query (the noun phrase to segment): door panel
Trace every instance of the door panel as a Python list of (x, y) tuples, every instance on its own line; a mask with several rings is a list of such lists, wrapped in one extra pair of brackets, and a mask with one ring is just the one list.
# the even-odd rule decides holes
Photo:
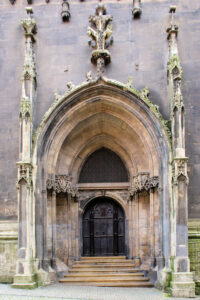
[(84, 214), (83, 219), (83, 256), (99, 256), (124, 255), (125, 250), (124, 219), (124, 214), (122, 209), (116, 202), (109, 198), (102, 197), (98, 198), (89, 205)]

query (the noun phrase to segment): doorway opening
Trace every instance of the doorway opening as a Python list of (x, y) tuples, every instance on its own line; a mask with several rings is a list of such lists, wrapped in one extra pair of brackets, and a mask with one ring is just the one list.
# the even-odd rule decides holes
[(125, 219), (124, 212), (122, 208), (117, 202), (110, 198), (106, 197), (98, 197), (88, 204), (88, 205), (83, 216), (83, 256), (118, 256), (125, 255)]

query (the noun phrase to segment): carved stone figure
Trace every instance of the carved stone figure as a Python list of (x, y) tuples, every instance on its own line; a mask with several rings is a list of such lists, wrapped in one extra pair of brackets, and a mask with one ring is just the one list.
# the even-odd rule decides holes
[(89, 20), (91, 23), (95, 28), (94, 30), (92, 27), (88, 27), (88, 34), (91, 39), (89, 41), (89, 45), (94, 49), (91, 56), (91, 61), (96, 64), (97, 64), (97, 71), (100, 76), (103, 72), (104, 74), (104, 69), (105, 65), (109, 63), (111, 59), (111, 56), (108, 50), (105, 49), (113, 42), (111, 41), (113, 41), (111, 37), (112, 33), (112, 28), (109, 24), (112, 20), (112, 16), (108, 15), (106, 15), (106, 9), (104, 5), (100, 4), (96, 7), (96, 11), (95, 15), (90, 15)]

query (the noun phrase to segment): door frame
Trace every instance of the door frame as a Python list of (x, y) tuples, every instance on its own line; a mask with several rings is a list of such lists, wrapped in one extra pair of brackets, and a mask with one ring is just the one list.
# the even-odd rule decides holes
[[(129, 251), (128, 252), (127, 242), (129, 242), (127, 238), (128, 236), (127, 224), (126, 213), (124, 208), (122, 204), (114, 198), (106, 195), (100, 195), (102, 196), (98, 196), (91, 199), (89, 199), (85, 205), (81, 215), (80, 230), (81, 228), (81, 256), (85, 255), (84, 254), (84, 244), (83, 240), (84, 238), (83, 234), (84, 226), (83, 224), (84, 216), (89, 206), (92, 206), (93, 202), (98, 201), (98, 199), (102, 199), (100, 198), (106, 199), (111, 202), (116, 203), (117, 206), (120, 207), (124, 217), (123, 219), (124, 227), (124, 239), (123, 237), (124, 243), (124, 253), (123, 255), (127, 256)], [(114, 239), (114, 234), (113, 237)], [(114, 253), (114, 248), (113, 251)], [(111, 255), (106, 255), (109, 256)]]

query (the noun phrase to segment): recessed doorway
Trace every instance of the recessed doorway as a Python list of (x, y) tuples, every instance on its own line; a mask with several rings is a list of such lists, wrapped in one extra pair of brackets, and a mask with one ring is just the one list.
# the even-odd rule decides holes
[(125, 255), (125, 222), (124, 213), (122, 207), (114, 200), (110, 198), (104, 197), (98, 197), (91, 202), (86, 208), (85, 212), (83, 216), (83, 256), (102, 256)]

